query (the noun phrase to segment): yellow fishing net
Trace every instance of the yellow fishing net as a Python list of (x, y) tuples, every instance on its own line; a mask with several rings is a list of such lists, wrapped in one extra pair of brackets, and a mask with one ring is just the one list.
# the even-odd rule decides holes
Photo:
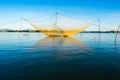
[(57, 12), (55, 15), (56, 16), (51, 17), (53, 18), (47, 19), (44, 21), (37, 22), (30, 20), (25, 19), (27, 22), (39, 31), (46, 35), (51, 36), (71, 36), (72, 35), (83, 31), (91, 25), (92, 23), (85, 22), (81, 20), (73, 19), (73, 18), (58, 14)]

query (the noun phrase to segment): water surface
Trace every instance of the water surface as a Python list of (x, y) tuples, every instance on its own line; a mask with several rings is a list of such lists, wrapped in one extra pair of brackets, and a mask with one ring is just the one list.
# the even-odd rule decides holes
[(4, 32), (6, 33), (0, 33), (0, 80), (110, 80), (120, 80), (120, 37), (119, 35), (116, 43), (114, 43), (114, 39), (115, 35), (114, 33), (101, 33), (101, 37), (100, 38), (98, 33), (80, 33), (71, 37), (45, 37), (47, 36), (40, 34), (42, 33), (10, 33)]

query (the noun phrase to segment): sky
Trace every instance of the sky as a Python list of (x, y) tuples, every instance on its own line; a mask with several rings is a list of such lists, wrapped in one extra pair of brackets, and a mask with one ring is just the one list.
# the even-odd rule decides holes
[[(95, 21), (94, 26), (93, 25), (90, 29), (89, 27), (88, 30), (98, 30), (97, 28), (99, 27), (95, 26), (97, 24), (97, 20), (100, 19), (102, 28), (101, 30), (105, 30), (109, 28), (109, 30), (117, 29), (118, 25), (120, 22), (120, 0), (0, 0), (0, 26), (4, 24), (9, 22), (14, 21), (21, 18), (30, 18), (38, 16), (40, 16), (40, 18), (45, 15), (51, 15), (55, 13), (56, 12), (58, 12), (65, 15), (70, 16), (77, 19), (89, 21)], [(26, 27), (26, 29), (29, 28), (31, 29), (31, 27)]]

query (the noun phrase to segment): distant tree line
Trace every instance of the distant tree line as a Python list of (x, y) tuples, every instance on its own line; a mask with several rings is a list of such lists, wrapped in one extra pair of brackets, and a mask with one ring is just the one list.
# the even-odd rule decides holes
[[(1, 28), (0, 32), (41, 32), (38, 30), (12, 30), (4, 29), (2, 30)], [(84, 31), (81, 33), (116, 33), (116, 32), (120, 33), (120, 31)]]

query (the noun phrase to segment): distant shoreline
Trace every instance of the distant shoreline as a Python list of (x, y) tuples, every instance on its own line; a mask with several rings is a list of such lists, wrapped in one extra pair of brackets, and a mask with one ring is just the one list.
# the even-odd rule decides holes
[[(0, 32), (36, 32), (34, 33), (39, 32), (41, 31), (36, 30), (0, 30)], [(116, 32), (120, 33), (120, 31), (84, 31), (80, 33), (116, 33)]]

